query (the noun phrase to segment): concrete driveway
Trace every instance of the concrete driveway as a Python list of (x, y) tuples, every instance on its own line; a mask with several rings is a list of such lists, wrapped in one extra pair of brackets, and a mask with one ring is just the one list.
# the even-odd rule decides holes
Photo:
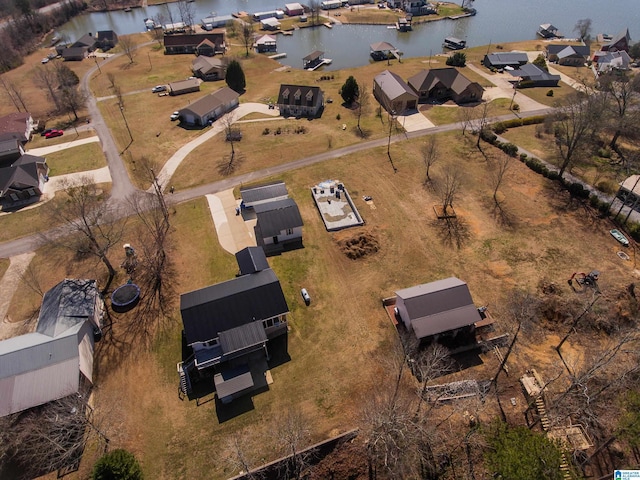
[(398, 116), (397, 119), (398, 123), (403, 126), (406, 132), (411, 132), (434, 127), (434, 124), (428, 119), (419, 111), (410, 115), (402, 116)]
[(36, 148), (27, 150), (27, 153), (38, 156), (42, 156), (78, 146), (96, 142), (99, 142), (100, 140), (98, 136), (94, 136), (86, 138), (68, 142), (45, 147)]

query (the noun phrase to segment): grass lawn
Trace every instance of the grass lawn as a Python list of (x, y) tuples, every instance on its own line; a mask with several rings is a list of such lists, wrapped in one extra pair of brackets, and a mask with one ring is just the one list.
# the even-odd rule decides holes
[[(500, 191), (512, 221), (510, 228), (500, 223), (492, 213), (491, 165), (475, 149), (473, 139), (454, 132), (438, 135), (439, 160), (432, 169), (433, 186), (424, 187), (424, 169), (419, 152), (424, 140), (410, 140), (390, 148), (398, 172), (393, 173), (384, 147), (308, 167), (279, 176), (299, 206), (304, 223), (304, 247), (269, 259), (281, 282), (290, 309), (288, 347), (291, 360), (272, 369), (273, 383), (268, 390), (252, 398), (252, 409), (220, 423), (215, 402), (179, 401), (175, 365), (180, 359), (180, 321), (177, 295), (166, 325), (149, 351), (131, 337), (129, 326), (137, 321), (136, 310), (118, 318), (97, 350), (96, 411), (107, 416), (111, 445), (131, 449), (142, 461), (147, 478), (227, 478), (236, 473), (225, 462), (229, 437), (250, 435), (254, 442), (246, 453), (252, 466), (268, 461), (280, 455), (274, 433), (280, 412), (296, 407), (306, 418), (313, 442), (358, 425), (359, 410), (371, 387), (371, 379), (388, 355), (395, 332), (380, 305), (380, 299), (391, 295), (398, 289), (454, 275), (468, 282), (476, 305), (490, 304), (497, 319), (496, 333), (503, 333), (508, 316), (499, 314), (513, 289), (533, 289), (543, 278), (562, 286), (560, 295), (574, 298), (565, 281), (577, 265), (596, 265), (603, 274), (601, 288), (612, 293), (624, 288), (632, 277), (632, 267), (615, 256), (618, 247), (610, 237), (607, 222), (584, 222), (584, 209), (575, 206), (551, 183), (514, 159)], [(206, 201), (202, 198), (170, 208), (172, 247), (170, 254), (176, 265), (172, 286), (178, 294), (232, 278), (237, 270), (235, 259), (219, 247)], [(326, 233), (308, 188), (326, 178), (340, 179), (346, 186), (367, 225), (334, 233)], [(450, 244), (431, 207), (439, 202), (437, 187), (447, 166), (464, 167), (462, 187), (454, 205), (463, 226), (460, 247)], [(39, 252), (34, 265), (54, 284), (56, 280), (91, 273), (102, 277), (103, 267), (94, 261), (76, 261), (68, 251)], [(366, 232), (378, 241), (379, 252), (353, 261), (343, 254), (338, 242)], [(543, 346), (521, 343), (509, 359), (511, 371), (519, 372), (531, 367), (532, 356), (539, 355), (542, 374), (553, 367), (541, 357)], [(488, 377), (498, 367), (497, 359), (491, 354), (481, 355), (481, 364), (438, 381)], [(314, 301), (306, 308), (299, 294), (300, 287), (307, 288)], [(589, 238), (589, 249), (566, 242), (566, 238)], [(362, 195), (373, 196), (375, 210), (361, 200)], [(206, 451), (192, 446), (205, 443), (217, 446)], [(91, 463), (88, 457), (79, 474), (87, 473)], [(122, 252), (114, 248), (111, 259), (116, 263)], [(486, 145), (490, 158), (499, 152)], [(126, 279), (121, 273), (114, 286)]]
[(0, 258), (0, 278), (3, 276), (9, 266), (10, 262), (10, 260), (6, 258)]
[(46, 156), (47, 163), (50, 168), (50, 176), (60, 175), (97, 169), (106, 166), (106, 161), (100, 143), (91, 143), (82, 145), (62, 151), (48, 154)]
[[(461, 121), (460, 114), (460, 108), (473, 108), (477, 111), (477, 115), (481, 115), (481, 107), (458, 107), (453, 105), (439, 106), (422, 105), (421, 109), (427, 118), (432, 121), (435, 125), (443, 125)], [(509, 105), (511, 102), (509, 99), (499, 98), (490, 102), (489, 111), (489, 116), (497, 116), (509, 113)]]
[(61, 136), (48, 139), (38, 134), (34, 135), (31, 140), (27, 145), (29, 149), (53, 146), (74, 141), (77, 140), (96, 136), (96, 134), (93, 130), (89, 131), (80, 131), (76, 132), (73, 128), (70, 128)]

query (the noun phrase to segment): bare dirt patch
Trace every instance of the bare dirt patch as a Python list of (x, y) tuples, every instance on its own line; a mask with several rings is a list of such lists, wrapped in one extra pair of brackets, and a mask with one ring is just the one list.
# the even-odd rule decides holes
[(359, 259), (374, 254), (379, 251), (380, 245), (376, 236), (369, 232), (363, 231), (357, 232), (341, 232), (336, 235), (336, 240), (340, 248), (341, 252), (351, 259)]

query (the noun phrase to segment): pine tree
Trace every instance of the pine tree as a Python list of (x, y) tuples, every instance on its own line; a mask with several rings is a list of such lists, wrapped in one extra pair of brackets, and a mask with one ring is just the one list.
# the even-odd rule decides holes
[(244, 73), (242, 68), (240, 64), (237, 60), (232, 60), (227, 67), (226, 72), (225, 80), (228, 86), (232, 89), (238, 93), (244, 92), (246, 86), (246, 82)]
[(340, 94), (344, 101), (347, 105), (351, 105), (358, 98), (359, 94), (359, 88), (358, 84), (356, 80), (353, 76), (349, 76), (343, 85), (340, 90)]

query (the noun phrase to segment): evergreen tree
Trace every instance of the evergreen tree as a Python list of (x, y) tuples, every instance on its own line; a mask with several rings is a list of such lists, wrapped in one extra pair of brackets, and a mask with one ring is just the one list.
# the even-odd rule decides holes
[(339, 92), (344, 101), (347, 105), (351, 105), (358, 98), (359, 94), (359, 88), (358, 84), (356, 80), (353, 76), (349, 76), (341, 88)]
[(446, 65), (450, 66), (463, 67), (466, 65), (466, 54), (462, 52), (455, 52), (452, 56), (448, 57), (446, 61)]
[(232, 60), (227, 67), (226, 72), (225, 80), (228, 86), (232, 89), (238, 93), (244, 92), (246, 86), (246, 82), (244, 73), (242, 68), (240, 64), (237, 60)]
[(543, 54), (539, 54), (534, 60), (532, 63), (541, 69), (548, 72), (548, 68), (547, 65), (546, 60)]
[(95, 465), (93, 470), (92, 477), (93, 480), (142, 480), (143, 476), (141, 467), (133, 454), (123, 449), (116, 449), (102, 456)]

